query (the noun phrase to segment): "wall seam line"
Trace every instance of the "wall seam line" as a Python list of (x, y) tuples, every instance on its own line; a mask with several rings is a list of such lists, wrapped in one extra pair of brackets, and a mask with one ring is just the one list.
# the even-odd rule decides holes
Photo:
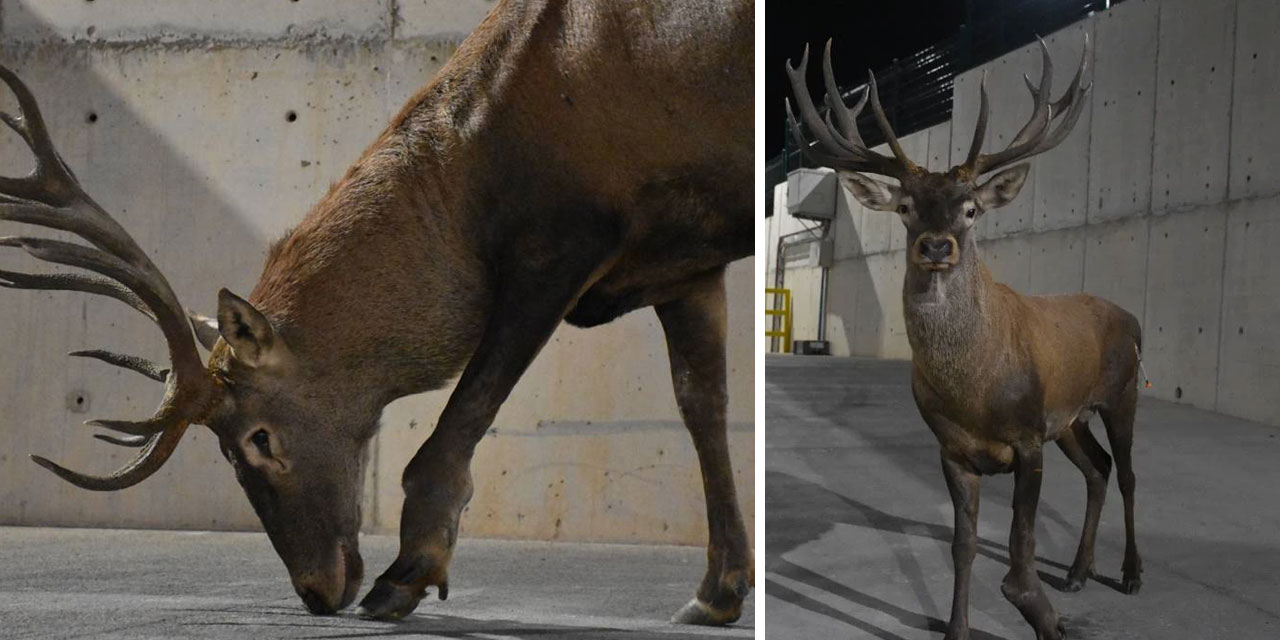
[(1226, 283), (1229, 251), (1231, 247), (1230, 238), (1230, 225), (1234, 207), (1230, 199), (1232, 178), (1232, 149), (1234, 137), (1235, 93), (1239, 42), (1238, 38), (1240, 9), (1240, 0), (1235, 1), (1231, 27), (1231, 86), (1228, 94), (1227, 123), (1227, 164), (1224, 199), (1222, 255), (1219, 291), (1219, 320), (1213, 409), (1217, 410), (1221, 401), (1222, 377), (1224, 358), (1224, 347), (1226, 332)]

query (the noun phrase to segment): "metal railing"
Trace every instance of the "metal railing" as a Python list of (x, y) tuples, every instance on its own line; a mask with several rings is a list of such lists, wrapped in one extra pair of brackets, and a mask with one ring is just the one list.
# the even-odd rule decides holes
[[(1037, 34), (1050, 34), (1123, 0), (971, 0), (967, 5), (967, 20), (957, 33), (910, 56), (896, 60), (890, 66), (875, 71), (882, 104), (896, 135), (900, 138), (950, 120), (954, 79), (958, 75), (1033, 42)], [(773, 214), (772, 190), (775, 185), (784, 181), (791, 170), (809, 165), (788, 130), (784, 137), (784, 150), (768, 162), (766, 169), (766, 217)], [(866, 108), (858, 119), (859, 131), (869, 147), (885, 142), (876, 124), (870, 108)], [(865, 84), (840, 89), (847, 104), (860, 94)], [(786, 127), (786, 122), (776, 122), (774, 126)]]
[[(792, 346), (792, 330), (793, 326), (792, 297), (790, 290), (785, 288), (765, 288), (765, 294), (774, 296), (772, 303), (766, 308), (765, 313), (768, 317), (776, 317), (781, 319), (781, 329), (776, 329), (778, 322), (774, 322), (775, 329), (765, 331), (766, 338), (782, 339), (781, 353), (790, 353)], [(777, 307), (780, 298), (783, 306)], [(774, 347), (772, 350), (777, 351)]]

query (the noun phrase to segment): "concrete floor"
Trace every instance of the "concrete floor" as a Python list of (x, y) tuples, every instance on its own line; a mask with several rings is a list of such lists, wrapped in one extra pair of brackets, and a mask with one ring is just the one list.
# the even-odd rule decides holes
[[(941, 638), (950, 612), (952, 508), (939, 465), (936, 440), (918, 416), (909, 391), (909, 363), (839, 358), (769, 356), (767, 363), (766, 551), (767, 635), (771, 640), (794, 638), (876, 638), (898, 640)], [(1077, 594), (1056, 591), (1074, 554), (1083, 517), (1085, 492), (1082, 476), (1054, 446), (1045, 455), (1045, 477), (1038, 514), (1037, 548), (1042, 578), (1071, 638), (1270, 639), (1280, 638), (1280, 429), (1161, 401), (1143, 401), (1139, 406), (1135, 448), (1137, 541), (1145, 568), (1142, 592), (1129, 596), (1116, 591), (1124, 542), (1121, 500), (1113, 477), (1099, 532), (1096, 569), (1102, 575)], [(1033, 638), (1033, 632), (998, 590), (1007, 565), (1012, 475), (984, 478), (979, 530), (980, 545), (972, 582), (971, 621), (974, 640)], [(1092, 429), (1106, 446), (1100, 421)]]
[[(694, 548), (462, 540), (452, 566), (449, 601), (424, 600), (415, 613), (401, 623), (379, 623), (356, 618), (348, 612), (328, 618), (309, 615), (292, 591), (285, 571), (263, 534), (26, 528), (0, 528), (0, 638), (382, 638), (587, 639), (668, 640), (680, 638), (752, 637), (753, 619), (750, 598), (742, 621), (730, 628), (706, 629), (668, 624), (668, 617), (691, 597), (703, 573), (705, 551)], [(398, 542), (391, 536), (364, 536), (361, 545), (368, 572), (365, 585), (394, 558)]]

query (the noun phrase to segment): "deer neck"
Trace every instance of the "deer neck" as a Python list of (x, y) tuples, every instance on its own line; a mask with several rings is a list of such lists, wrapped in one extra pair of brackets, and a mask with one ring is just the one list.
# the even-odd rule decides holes
[(271, 319), (295, 353), (318, 371), (343, 371), (359, 393), (369, 393), (385, 400), (441, 387), (458, 374), (478, 340), (487, 310), (490, 286), (485, 259), (493, 233), (488, 229), (476, 183), (459, 178), (474, 175), (485, 163), (487, 132), (495, 126), (491, 112), (502, 97), (512, 61), (528, 43), (520, 38), (518, 24), (490, 20), (468, 39), (433, 81), (415, 97), (298, 226), (271, 247), (262, 276), (249, 300)]
[(991, 296), (993, 282), (989, 273), (978, 257), (975, 242), (968, 237), (959, 264), (947, 271), (925, 271), (908, 262), (904, 281), (903, 302), (908, 338), (912, 348), (914, 366), (935, 386), (943, 389), (954, 387), (956, 392), (962, 392), (969, 375), (989, 357), (993, 350), (985, 347), (996, 333), (998, 324)]

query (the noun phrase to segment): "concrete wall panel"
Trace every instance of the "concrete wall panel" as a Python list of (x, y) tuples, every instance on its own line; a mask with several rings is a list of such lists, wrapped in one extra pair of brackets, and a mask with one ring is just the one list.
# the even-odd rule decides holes
[(1245, 201), (1232, 206), (1228, 219), (1226, 259), (1226, 269), (1223, 279), (1223, 321), (1217, 407), (1220, 411), (1272, 424), (1280, 424), (1280, 402), (1276, 402), (1276, 391), (1280, 389), (1280, 322), (1280, 279), (1273, 268), (1275, 247), (1280, 246), (1280, 198)]
[(980, 243), (978, 247), (980, 257), (991, 273), (994, 280), (1006, 284), (1022, 294), (1030, 291), (1031, 246), (1029, 237), (1024, 236), (991, 240)]
[(1280, 127), (1277, 122), (1275, 105), (1280, 102), (1280, 86), (1275, 73), (1280, 66), (1280, 48), (1274, 44), (1280, 21), (1280, 4), (1270, 0), (1239, 0), (1236, 34), (1234, 92), (1232, 103), (1230, 193), (1232, 199), (1265, 196), (1280, 192)]
[(1030, 261), (1027, 289), (1019, 292), (1030, 294), (1063, 294), (1080, 292), (1083, 287), (1084, 265), (1086, 246), (1085, 230), (1074, 228), (1036, 234), (1028, 238)]
[(1230, 106), (1233, 71), (1236, 0), (1205, 2), (1198, 0), (1166, 0), (1161, 4), (1157, 69), (1157, 97), (1155, 122), (1152, 207), (1157, 212), (1171, 208), (1189, 207), (1221, 201), (1226, 197), (1230, 134)]
[(394, 0), (396, 5), (396, 20), (395, 34), (397, 38), (463, 39), (496, 4), (496, 0)]
[(864, 257), (837, 261), (830, 271), (828, 291), (828, 337), (833, 355), (842, 356), (858, 355), (859, 333), (858, 321), (878, 327), (883, 320), (882, 300), (873, 282)]
[(1089, 222), (1097, 222), (1143, 213), (1149, 209), (1151, 194), (1151, 155), (1155, 113), (1157, 32), (1160, 6), (1156, 0), (1127, 0), (1096, 17), (1095, 63), (1093, 69), (1093, 98), (1089, 161)]
[[(1033, 176), (1035, 182), (1032, 228), (1037, 231), (1079, 226), (1086, 221), (1089, 177), (1089, 152), (1092, 104), (1095, 94), (1092, 90), (1085, 98), (1088, 103), (1069, 136), (1055, 148), (1031, 160), (1037, 168)], [(1094, 19), (1089, 19), (1058, 31), (1045, 39), (1055, 64), (1055, 84), (1052, 94), (1055, 100), (1068, 87), (1081, 58), (1085, 37), (1094, 38)], [(1093, 59), (1087, 61), (1092, 68)]]
[(1142, 322), (1144, 315), (1147, 279), (1148, 231), (1148, 217), (1127, 219), (1103, 225), (1090, 226), (1087, 230), (1085, 262), (1084, 291), (1104, 298), (1126, 309)]
[(87, 40), (112, 42), (163, 41), (216, 38), (239, 40), (323, 38), (347, 38), (366, 39), (389, 35), (392, 0), (363, 0), (356, 2), (262, 2), (258, 0), (167, 0), (163, 2), (87, 2), (83, 0), (3, 0), (0, 5), (4, 18), (4, 36), (11, 41)]
[(1226, 208), (1222, 205), (1213, 205), (1189, 212), (1151, 219), (1144, 331), (1144, 362), (1154, 385), (1151, 393), (1159, 398), (1213, 409), (1217, 391), (1219, 330), (1222, 295), (1221, 290), (1226, 219)]

